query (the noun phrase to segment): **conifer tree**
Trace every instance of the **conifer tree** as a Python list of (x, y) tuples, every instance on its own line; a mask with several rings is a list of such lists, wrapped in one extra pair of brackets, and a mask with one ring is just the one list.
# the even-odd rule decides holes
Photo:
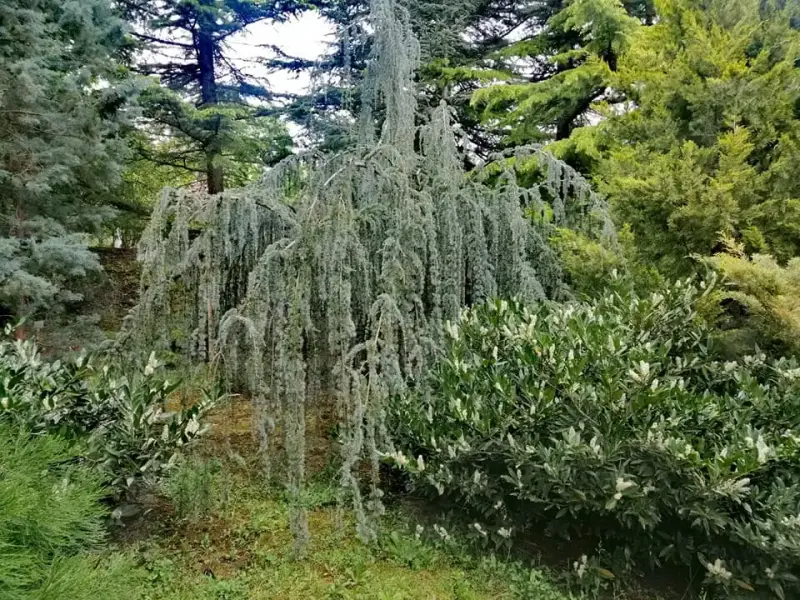
[(115, 17), (108, 0), (87, 0), (80, 2), (6, 0), (0, 6), (0, 302), (2, 318), (14, 320), (53, 311), (59, 304), (79, 299), (70, 288), (80, 276), (100, 267), (96, 258), (87, 248), (85, 234), (96, 230), (104, 218), (111, 215), (126, 149), (122, 137), (124, 108), (133, 84), (113, 58), (124, 39), (123, 23)]
[[(190, 358), (223, 361), (227, 375), (241, 376), (254, 400), (256, 430), (267, 469), (277, 448), (272, 435), (282, 431), (287, 470), (285, 482), (292, 502), (292, 527), (300, 552), (309, 538), (304, 505), (306, 406), (333, 398), (340, 417), (340, 502), (353, 505), (361, 538), (375, 540), (375, 519), (382, 509), (378, 470), (381, 453), (392, 450), (384, 418), (386, 398), (415, 386), (423, 386), (446, 321), (456, 319), (462, 307), (496, 295), (534, 300), (564, 295), (560, 265), (547, 241), (557, 228), (573, 229), (611, 246), (616, 239), (603, 202), (574, 170), (533, 146), (513, 156), (497, 155), (487, 168), (466, 176), (457, 146), (451, 109), (443, 102), (431, 114), (419, 111), (414, 80), (421, 53), (408, 14), (396, 0), (372, 0), (369, 24), (374, 33), (361, 90), (357, 141), (346, 151), (322, 156), (316, 152), (287, 159), (250, 186), (205, 198), (166, 189), (139, 246), (143, 269), (141, 303), (130, 313), (119, 347), (168, 347), (183, 350)], [(359, 475), (363, 464), (370, 466), (366, 481)], [(173, 331), (191, 333), (173, 338)]]
[(472, 105), (481, 111), (483, 120), (500, 129), (506, 143), (516, 144), (553, 139), (559, 140), (567, 138), (575, 127), (586, 124), (587, 115), (593, 103), (606, 96), (618, 64), (620, 54), (626, 49), (636, 28), (640, 23), (653, 21), (652, 3), (646, 1), (596, 0), (572, 0), (544, 3), (540, 19), (533, 22), (533, 27), (523, 39), (497, 51), (493, 56), (500, 67), (499, 74), (489, 76), (506, 79), (504, 83), (479, 89), (472, 97)]
[(620, 223), (629, 223), (644, 257), (668, 274), (683, 273), (697, 268), (693, 255), (707, 256), (724, 249), (723, 239), (732, 239), (742, 245), (746, 254), (772, 254), (782, 265), (800, 252), (800, 182), (794, 173), (800, 158), (800, 120), (797, 109), (800, 98), (800, 34), (794, 25), (798, 4), (741, 0), (661, 0), (658, 24), (641, 30), (619, 65), (616, 88), (629, 104), (623, 113), (601, 105), (596, 108), (608, 118), (595, 126), (578, 130), (558, 148), (564, 157), (593, 173), (602, 191), (610, 197)]
[(247, 0), (118, 0), (119, 5), (134, 26), (133, 36), (140, 42), (140, 51), (134, 61), (138, 71), (158, 77), (163, 87), (151, 87), (144, 95), (142, 103), (154, 134), (171, 142), (143, 149), (143, 156), (157, 163), (193, 173), (204, 173), (209, 193), (214, 194), (224, 190), (227, 178), (234, 186), (250, 179), (268, 165), (273, 164), (290, 153), (291, 140), (283, 126), (272, 117), (276, 111), (268, 103), (280, 96), (272, 93), (264, 79), (255, 76), (233, 56), (228, 41), (251, 25), (264, 21), (282, 22), (312, 5), (303, 1)]

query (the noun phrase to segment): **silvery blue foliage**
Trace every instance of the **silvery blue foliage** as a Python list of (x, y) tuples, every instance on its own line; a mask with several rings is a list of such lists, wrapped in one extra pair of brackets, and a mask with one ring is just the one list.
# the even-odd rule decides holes
[[(251, 186), (207, 198), (166, 189), (139, 246), (143, 269), (142, 299), (129, 318), (121, 343), (171, 344), (197, 359), (222, 361), (229, 376), (240, 373), (256, 405), (256, 427), (267, 469), (276, 425), (281, 422), (288, 465), (288, 488), (295, 501), (292, 523), (300, 551), (309, 533), (300, 499), (304, 476), (306, 403), (334, 397), (341, 421), (341, 501), (352, 501), (361, 538), (375, 539), (374, 517), (383, 511), (378, 483), (379, 451), (391, 447), (385, 424), (385, 400), (424, 382), (445, 320), (456, 318), (462, 306), (497, 295), (516, 295), (530, 300), (559, 295), (562, 286), (558, 264), (546, 241), (556, 227), (573, 227), (613, 242), (613, 232), (602, 202), (576, 172), (537, 148), (522, 149), (515, 156), (496, 156), (484, 171), (464, 173), (448, 108), (444, 103), (423, 119), (417, 108), (413, 78), (420, 52), (404, 10), (393, 0), (373, 0), (371, 15), (376, 37), (362, 92), (363, 111), (357, 124), (359, 144), (354, 149), (328, 157), (312, 153), (289, 158)], [(358, 474), (363, 463), (371, 465), (367, 485)], [(534, 172), (539, 174), (532, 185), (524, 185)]]

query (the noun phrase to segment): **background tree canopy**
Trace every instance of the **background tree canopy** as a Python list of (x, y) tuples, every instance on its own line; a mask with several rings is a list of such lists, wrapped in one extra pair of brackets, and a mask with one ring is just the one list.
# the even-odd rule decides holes
[(800, 71), (797, 67), (799, 37), (790, 10), (771, 7), (768, 3), (742, 2), (707, 3), (705, 7), (686, 1), (661, 2), (660, 21), (652, 27), (641, 27), (621, 60), (613, 85), (625, 100), (621, 107), (602, 102), (596, 108), (608, 118), (596, 127), (576, 131), (572, 139), (563, 145), (563, 153), (592, 173), (599, 188), (612, 200), (618, 221), (630, 223), (646, 259), (671, 273), (692, 269), (691, 255), (708, 255), (720, 248), (721, 236), (731, 236), (741, 241), (748, 253), (769, 253), (783, 262), (798, 254), (799, 212), (797, 179), (792, 174), (798, 159), (798, 100), (800, 96)]

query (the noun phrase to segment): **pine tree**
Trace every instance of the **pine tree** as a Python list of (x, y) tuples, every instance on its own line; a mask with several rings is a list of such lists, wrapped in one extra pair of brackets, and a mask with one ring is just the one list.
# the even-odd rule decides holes
[(285, 129), (274, 117), (276, 111), (268, 103), (281, 97), (269, 91), (266, 81), (250, 74), (232, 56), (227, 41), (253, 24), (263, 21), (282, 22), (312, 5), (303, 1), (245, 0), (118, 0), (119, 5), (134, 25), (134, 37), (138, 39), (141, 51), (134, 60), (138, 71), (158, 77), (163, 87), (153, 86), (144, 95), (142, 103), (154, 137), (171, 141), (140, 149), (144, 158), (191, 173), (204, 173), (210, 194), (222, 192), (227, 184), (240, 185), (290, 153), (291, 140)]
[(0, 205), (0, 304), (3, 318), (15, 320), (52, 311), (59, 305), (79, 299), (70, 289), (75, 279), (100, 268), (96, 257), (87, 249), (85, 233), (95, 231), (105, 218), (111, 215), (126, 149), (122, 136), (125, 101), (134, 86), (112, 57), (124, 39), (123, 23), (115, 17), (107, 0), (68, 2), (52, 0), (7, 0), (0, 5)]
[(545, 3), (546, 9), (524, 38), (494, 53), (505, 83), (479, 89), (472, 97), (472, 105), (481, 110), (483, 119), (500, 131), (507, 144), (516, 144), (553, 139), (566, 139), (576, 127), (586, 124), (593, 103), (602, 98), (608, 100), (607, 91), (617, 69), (620, 54), (625, 50), (638, 24), (653, 20), (651, 2), (633, 1), (623, 4), (622, 0), (572, 0)]

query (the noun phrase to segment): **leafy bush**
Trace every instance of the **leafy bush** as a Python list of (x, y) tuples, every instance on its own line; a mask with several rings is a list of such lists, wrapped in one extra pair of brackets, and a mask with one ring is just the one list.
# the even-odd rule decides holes
[(125, 374), (120, 366), (97, 366), (85, 355), (72, 360), (50, 362), (42, 359), (34, 342), (0, 340), (0, 421), (16, 422), (35, 433), (55, 433), (68, 439), (85, 440), (89, 459), (101, 466), (107, 474), (107, 482), (115, 492), (131, 491), (142, 480), (159, 476), (174, 460), (178, 449), (203, 433), (202, 418), (213, 404), (214, 397), (207, 393), (203, 401), (186, 410), (171, 413), (166, 410), (168, 398), (178, 385), (166, 381), (160, 374), (160, 366), (152, 354), (145, 366), (130, 366)]
[(65, 440), (51, 435), (43, 435), (33, 438), (23, 430), (0, 424), (0, 596), (5, 600), (38, 600), (115, 598), (131, 584), (131, 566), (118, 558), (85, 557), (80, 554), (95, 547), (102, 538), (102, 521), (106, 513), (99, 500), (107, 493), (101, 485), (101, 476), (94, 470), (77, 462), (79, 449)]
[(729, 363), (712, 360), (709, 332), (694, 310), (707, 293), (681, 281), (648, 297), (610, 293), (593, 303), (543, 304), (528, 308), (501, 299), (464, 311), (460, 323), (447, 325), (445, 351), (427, 393), (398, 399), (393, 408), (395, 435), (401, 450), (392, 457), (415, 474), (418, 484), (464, 503), (477, 513), (476, 534), (502, 542), (535, 521), (553, 530), (593, 538), (632, 563), (653, 567), (668, 563), (705, 566), (709, 582), (730, 590), (770, 590), (782, 598), (797, 593), (800, 564), (800, 367), (788, 360), (768, 361), (764, 354)]

